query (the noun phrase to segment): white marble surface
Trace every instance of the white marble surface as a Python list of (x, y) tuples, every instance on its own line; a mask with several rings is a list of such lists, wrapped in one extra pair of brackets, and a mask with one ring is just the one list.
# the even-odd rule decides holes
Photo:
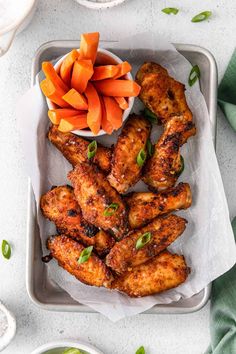
[[(128, 0), (119, 7), (103, 11), (91, 11), (79, 6), (72, 0), (40, 0), (34, 20), (27, 29), (18, 36), (9, 52), (0, 59), (0, 164), (1, 168), (0, 179), (0, 193), (1, 197), (0, 210), (0, 239), (8, 239), (13, 246), (13, 254), (10, 261), (6, 261), (0, 257), (0, 298), (15, 313), (17, 320), (17, 334), (11, 345), (5, 350), (3, 354), (28, 354), (37, 346), (48, 341), (66, 338), (79, 338), (94, 344), (107, 354), (132, 354), (141, 345), (145, 346), (148, 354), (202, 354), (209, 343), (209, 329), (208, 325), (209, 305), (197, 313), (189, 315), (169, 316), (140, 315), (113, 324), (100, 315), (44, 312), (30, 303), (25, 286), (25, 250), (27, 177), (24, 170), (24, 161), (19, 137), (16, 128), (16, 119), (14, 113), (14, 105), (19, 96), (26, 91), (30, 84), (30, 75), (31, 61), (38, 46), (44, 42), (55, 39), (78, 39), (81, 32), (100, 31), (102, 39), (117, 39), (121, 36), (149, 30), (158, 31), (171, 41), (198, 44), (208, 48), (214, 55), (217, 61), (219, 70), (219, 78), (221, 78), (235, 45), (236, 24), (235, 20), (236, 4), (235, 0), (205, 0), (204, 3), (197, 0), (192, 1), (178, 0)], [(231, 218), (236, 214), (236, 191), (234, 182), (236, 167), (236, 136), (219, 111), (218, 116), (217, 153), (230, 209)], [(203, 10), (213, 10), (213, 18), (208, 22), (196, 24), (190, 22), (192, 16)], [(167, 16), (159, 11), (166, 6), (178, 6), (182, 11), (176, 16)]]

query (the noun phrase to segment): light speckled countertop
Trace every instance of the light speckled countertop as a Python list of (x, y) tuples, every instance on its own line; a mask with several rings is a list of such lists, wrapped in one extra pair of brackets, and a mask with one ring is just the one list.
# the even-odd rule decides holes
[[(0, 179), (0, 193), (1, 197), (0, 210), (0, 239), (8, 239), (13, 245), (13, 255), (10, 261), (5, 261), (0, 256), (0, 298), (17, 316), (17, 334), (11, 345), (5, 350), (3, 354), (28, 354), (39, 345), (52, 340), (67, 338), (79, 338), (95, 345), (107, 354), (133, 354), (140, 345), (145, 345), (148, 354), (202, 354), (209, 343), (209, 330), (208, 325), (209, 305), (197, 313), (189, 315), (141, 315), (123, 320), (114, 324), (100, 315), (44, 312), (32, 305), (26, 293), (25, 282), (25, 252), (27, 189), (27, 177), (24, 170), (24, 160), (19, 137), (16, 128), (16, 119), (14, 113), (14, 105), (19, 96), (29, 88), (31, 63), (36, 48), (44, 42), (55, 39), (78, 39), (81, 32), (100, 31), (102, 39), (114, 39), (143, 31), (157, 31), (173, 42), (197, 44), (205, 47), (211, 51), (217, 60), (220, 80), (235, 46), (236, 24), (235, 20), (236, 4), (235, 0), (205, 0), (204, 4), (196, 0), (192, 1), (176, 0), (169, 1), (161, 0), (128, 0), (121, 6), (106, 11), (92, 11), (79, 6), (72, 0), (41, 0), (32, 23), (25, 31), (18, 36), (9, 52), (0, 59), (0, 164), (1, 168)], [(217, 153), (226, 193), (228, 199), (231, 218), (236, 214), (236, 190), (234, 181), (236, 168), (236, 136), (219, 111), (218, 114)], [(192, 16), (203, 10), (213, 10), (213, 17), (209, 22), (196, 24), (190, 22)], [(166, 6), (179, 7), (182, 11), (176, 16), (167, 16), (159, 11)]]

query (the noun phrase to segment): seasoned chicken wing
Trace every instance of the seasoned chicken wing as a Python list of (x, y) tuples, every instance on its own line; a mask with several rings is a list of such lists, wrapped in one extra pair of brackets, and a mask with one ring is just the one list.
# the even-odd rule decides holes
[(127, 216), (127, 211), (124, 203), (121, 197), (114, 188), (112, 188), (103, 173), (94, 165), (86, 163), (76, 165), (74, 170), (69, 173), (68, 177), (74, 187), (74, 191), (77, 201), (81, 208), (83, 216), (87, 221), (100, 228), (112, 234), (118, 239), (122, 238), (126, 234), (128, 225)]
[(125, 293), (131, 297), (142, 297), (159, 293), (172, 288), (175, 288), (186, 280), (189, 273), (189, 269), (186, 264), (183, 256), (172, 254), (167, 251), (163, 252), (146, 263), (138, 266), (116, 278), (112, 283), (112, 288)]
[(154, 219), (151, 223), (144, 227), (131, 232), (122, 240), (116, 243), (109, 253), (106, 258), (106, 264), (110, 267), (117, 273), (122, 273), (136, 266), (146, 262), (158, 254), (165, 249), (181, 235), (185, 229), (186, 220), (175, 215), (170, 215), (168, 216)]
[(114, 151), (112, 161), (112, 166), (111, 171), (107, 178), (110, 183), (119, 193), (123, 194), (133, 185), (139, 180), (141, 172), (142, 166), (137, 161), (139, 153), (143, 150), (145, 154), (147, 153), (146, 144), (150, 134), (151, 125), (144, 117), (136, 115), (132, 115), (128, 120), (123, 129), (119, 137), (116, 145)]
[(111, 282), (113, 278), (112, 274), (103, 262), (96, 255), (92, 253), (88, 260), (83, 263), (78, 263), (81, 253), (84, 249), (84, 247), (76, 241), (64, 235), (56, 235), (48, 238), (47, 243), (47, 247), (50, 251), (50, 255), (57, 260), (59, 265), (67, 271), (74, 276), (80, 281), (86, 284), (99, 287), (103, 286), (106, 287), (110, 287)]
[(81, 242), (86, 246), (93, 245), (96, 252), (100, 255), (105, 255), (111, 248), (114, 245), (115, 241), (113, 237), (103, 231), (98, 231), (97, 227), (94, 226), (85, 220), (82, 215), (81, 210), (75, 198), (72, 186), (65, 185), (53, 188), (53, 189), (45, 194), (41, 198), (40, 205), (43, 215), (50, 220), (54, 222), (57, 228), (58, 232), (71, 237)]
[[(48, 138), (53, 145), (59, 150), (60, 150), (64, 157), (75, 167), (78, 163), (87, 162), (88, 160), (87, 154), (88, 152), (88, 146), (90, 142), (72, 133), (64, 133), (60, 132), (56, 126), (52, 125), (49, 129), (48, 134)], [(109, 173), (111, 166), (112, 150), (106, 147), (102, 146), (98, 144), (97, 150), (92, 162), (99, 166), (99, 168), (105, 172), (105, 173)]]
[(154, 154), (147, 162), (144, 169), (143, 177), (143, 181), (147, 184), (154, 190), (160, 191), (174, 186), (182, 169), (182, 164), (180, 152), (180, 148), (187, 140), (190, 137), (196, 133), (195, 125), (184, 115), (171, 117), (164, 127), (164, 132), (156, 144), (154, 150)]
[(129, 208), (129, 224), (132, 229), (138, 228), (145, 225), (151, 221), (151, 220), (160, 215), (169, 213), (175, 210), (186, 209), (190, 207), (192, 202), (192, 198), (191, 191), (190, 187), (188, 183), (179, 183), (177, 186), (166, 190), (159, 193), (158, 194), (149, 192), (139, 192), (133, 193), (127, 196), (125, 200)]
[(192, 114), (187, 104), (184, 91), (185, 91), (184, 85), (170, 77), (166, 69), (155, 63), (149, 62), (143, 64), (138, 71), (136, 75), (136, 79), (137, 83), (141, 86), (141, 91), (139, 97), (147, 108), (153, 112), (161, 121), (162, 123), (166, 123), (171, 116), (178, 114), (184, 114), (190, 118), (192, 118)]

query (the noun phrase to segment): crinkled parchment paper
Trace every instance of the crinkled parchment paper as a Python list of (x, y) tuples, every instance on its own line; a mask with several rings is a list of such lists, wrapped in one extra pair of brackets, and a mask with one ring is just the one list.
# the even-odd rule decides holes
[[(190, 209), (177, 213), (188, 220), (187, 228), (183, 235), (170, 247), (171, 251), (184, 255), (191, 272), (186, 282), (175, 289), (167, 291), (161, 294), (137, 299), (133, 299), (114, 291), (84, 285), (58, 266), (55, 261), (51, 261), (48, 265), (51, 277), (76, 300), (103, 314), (113, 321), (142, 312), (157, 304), (166, 304), (181, 298), (188, 298), (200, 291), (216, 278), (231, 268), (235, 262), (236, 252), (234, 240), (229, 218), (228, 208), (218, 165), (214, 149), (210, 123), (205, 101), (200, 91), (198, 83), (189, 89), (187, 81), (191, 65), (173, 46), (157, 36), (150, 34), (138, 35), (108, 46), (116, 54), (133, 64), (133, 74), (144, 61), (154, 60), (168, 69), (169, 74), (186, 85), (186, 94), (189, 105), (193, 113), (197, 129), (197, 135), (189, 139), (188, 143), (181, 148), (181, 152), (185, 160), (185, 169), (179, 180), (190, 183), (193, 194), (193, 204)], [(68, 183), (66, 176), (71, 167), (63, 157), (46, 139), (46, 134), (49, 123), (47, 116), (47, 109), (45, 100), (40, 91), (38, 83), (22, 97), (18, 104), (17, 109), (18, 120), (25, 152), (28, 172), (31, 179), (36, 199), (38, 205), (41, 194), (46, 192), (53, 185), (58, 185)], [(42, 217), (38, 210), (38, 219), (41, 237), (44, 245), (47, 236), (56, 233), (54, 226)], [(97, 139), (107, 145), (115, 141), (117, 134), (112, 138), (101, 137)], [(141, 106), (137, 99), (134, 111), (138, 112)], [(154, 141), (158, 133), (155, 127), (152, 137)], [(143, 184), (139, 183), (136, 189), (141, 190), (145, 188)]]

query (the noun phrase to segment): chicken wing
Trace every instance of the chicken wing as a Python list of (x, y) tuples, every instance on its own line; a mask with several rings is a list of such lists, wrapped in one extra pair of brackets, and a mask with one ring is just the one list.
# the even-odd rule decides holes
[(144, 169), (143, 177), (143, 181), (147, 184), (154, 190), (160, 191), (174, 186), (179, 176), (182, 166), (180, 151), (180, 147), (187, 141), (187, 139), (196, 133), (195, 125), (184, 115), (171, 117), (164, 127), (164, 132), (156, 144), (154, 150), (154, 154), (147, 162)]
[(58, 232), (71, 237), (81, 242), (86, 246), (93, 245), (97, 253), (102, 256), (106, 254), (111, 248), (114, 245), (115, 241), (112, 236), (102, 231), (98, 231), (97, 227), (94, 226), (85, 220), (82, 216), (81, 210), (74, 196), (73, 188), (67, 185), (53, 188), (53, 189), (45, 194), (41, 198), (40, 205), (43, 215), (50, 220), (54, 222), (57, 228)]
[(87, 221), (98, 227), (110, 233), (118, 239), (122, 238), (127, 231), (128, 226), (127, 211), (124, 203), (122, 199), (115, 189), (113, 189), (102, 172), (94, 165), (86, 163), (76, 165), (74, 170), (69, 173), (68, 177), (74, 187), (74, 191), (77, 201), (81, 208), (83, 216)]
[[(87, 155), (88, 147), (90, 142), (72, 133), (64, 133), (60, 132), (56, 126), (52, 125), (49, 129), (48, 134), (48, 138), (50, 141), (63, 155), (74, 167), (79, 163), (88, 161)], [(102, 146), (98, 144), (96, 154), (93, 159), (93, 163), (99, 166), (99, 168), (105, 172), (105, 173), (109, 173), (111, 166), (112, 150), (106, 147)]]
[(128, 120), (123, 129), (119, 137), (116, 145), (114, 151), (112, 161), (112, 166), (111, 171), (107, 178), (110, 183), (119, 193), (123, 194), (133, 185), (139, 180), (141, 172), (142, 166), (138, 165), (137, 158), (139, 153), (142, 149), (147, 154), (146, 144), (150, 134), (151, 125), (144, 117), (136, 115), (132, 115)]
[(190, 271), (185, 262), (184, 257), (176, 254), (172, 254), (167, 251), (163, 252), (146, 263), (135, 267), (132, 271), (124, 273), (120, 276), (116, 277), (111, 286), (112, 288), (125, 293), (131, 297), (142, 297), (155, 294), (176, 287), (185, 281)]
[(162, 123), (166, 123), (171, 116), (178, 114), (184, 114), (190, 118), (192, 118), (192, 114), (187, 104), (184, 91), (185, 91), (184, 85), (170, 77), (166, 69), (155, 63), (149, 62), (143, 64), (138, 71), (136, 75), (136, 79), (137, 83), (141, 86), (141, 91), (139, 97), (147, 108), (151, 110), (161, 121)]
[(143, 226), (150, 222), (151, 220), (160, 215), (169, 213), (175, 210), (186, 209), (190, 207), (192, 202), (192, 198), (191, 191), (190, 187), (188, 183), (179, 183), (177, 186), (164, 191), (157, 194), (149, 192), (137, 192), (127, 196), (125, 199), (129, 209), (129, 224), (132, 229), (138, 228)]
[[(154, 219), (150, 224), (142, 228), (131, 232), (122, 240), (116, 243), (109, 253), (106, 258), (106, 264), (119, 274), (131, 269), (136, 266), (144, 263), (158, 254), (165, 249), (181, 235), (185, 229), (186, 220), (175, 215), (170, 215), (168, 216)], [(141, 237), (149, 237), (149, 241), (145, 244), (144, 242), (139, 249)]]
[(80, 244), (74, 240), (64, 235), (56, 235), (48, 238), (47, 243), (47, 247), (50, 251), (50, 255), (57, 260), (59, 265), (67, 271), (74, 276), (80, 281), (86, 284), (99, 287), (103, 286), (106, 287), (110, 287), (111, 282), (113, 278), (112, 274), (103, 262), (96, 255), (92, 253), (88, 260), (82, 264), (78, 263), (81, 253), (85, 248)]

